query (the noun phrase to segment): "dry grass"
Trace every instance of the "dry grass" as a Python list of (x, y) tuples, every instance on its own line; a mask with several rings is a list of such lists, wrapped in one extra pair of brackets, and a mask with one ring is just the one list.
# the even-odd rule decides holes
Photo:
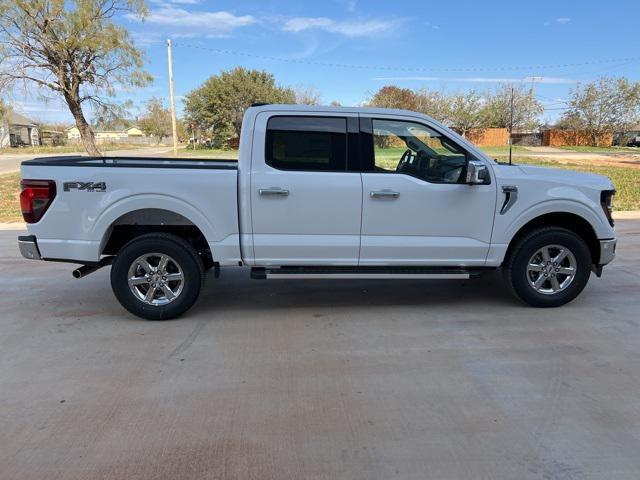
[(0, 222), (13, 222), (22, 221), (22, 216), (19, 203), (19, 172), (1, 175), (0, 176)]

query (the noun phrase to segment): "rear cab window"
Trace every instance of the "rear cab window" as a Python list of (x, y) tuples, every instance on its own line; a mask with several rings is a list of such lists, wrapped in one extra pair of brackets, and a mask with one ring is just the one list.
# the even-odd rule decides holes
[(275, 116), (268, 120), (267, 127), (265, 161), (267, 165), (280, 170), (311, 171), (345, 171), (347, 162), (347, 118), (341, 117), (297, 116)]

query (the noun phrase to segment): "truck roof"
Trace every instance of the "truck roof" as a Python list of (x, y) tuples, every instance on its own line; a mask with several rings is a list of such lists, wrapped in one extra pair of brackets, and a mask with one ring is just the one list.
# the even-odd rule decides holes
[(395, 109), (372, 107), (331, 106), (315, 105), (281, 104), (264, 104), (250, 107), (247, 112), (257, 113), (265, 111), (280, 111), (305, 112), (355, 113), (373, 115), (396, 115), (420, 117), (427, 119), (431, 121), (435, 121), (430, 117), (421, 113), (413, 111), (401, 109)]

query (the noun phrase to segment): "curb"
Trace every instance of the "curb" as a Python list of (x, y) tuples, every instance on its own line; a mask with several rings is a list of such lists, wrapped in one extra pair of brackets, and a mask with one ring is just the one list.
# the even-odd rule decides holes
[(26, 230), (27, 228), (26, 224), (22, 222), (0, 222), (0, 231), (7, 230)]

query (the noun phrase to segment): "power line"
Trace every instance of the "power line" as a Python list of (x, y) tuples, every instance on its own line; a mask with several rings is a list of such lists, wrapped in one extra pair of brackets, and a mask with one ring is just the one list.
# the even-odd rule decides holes
[(321, 66), (323, 67), (393, 71), (418, 72), (482, 72), (505, 71), (537, 71), (547, 69), (572, 68), (590, 65), (598, 65), (624, 62), (629, 63), (635, 61), (640, 60), (640, 57), (610, 58), (579, 62), (530, 66), (472, 67), (410, 67), (375, 65), (353, 64), (330, 62), (272, 56), (232, 50), (207, 47), (200, 45), (182, 42), (174, 42), (173, 45), (176, 46), (198, 49), (222, 55), (239, 56), (279, 62)]

